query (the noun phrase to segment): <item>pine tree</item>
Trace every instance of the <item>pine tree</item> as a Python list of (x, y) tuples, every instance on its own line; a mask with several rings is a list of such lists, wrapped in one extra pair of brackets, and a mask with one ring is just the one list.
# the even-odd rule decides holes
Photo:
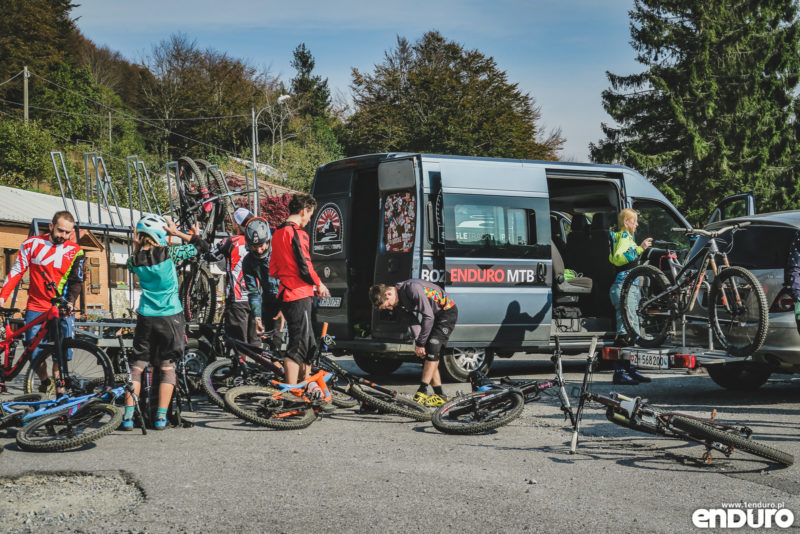
[(298, 102), (298, 113), (302, 116), (318, 117), (325, 116), (330, 105), (330, 91), (326, 80), (319, 76), (311, 76), (315, 65), (314, 57), (303, 42), (294, 50), (291, 65), (297, 72), (296, 76), (291, 80), (291, 89)]
[(602, 93), (604, 108), (619, 126), (602, 125), (606, 138), (589, 147), (593, 161), (623, 163), (644, 172), (694, 223), (703, 223), (716, 202), (735, 192), (754, 191), (760, 210), (784, 209), (789, 206), (800, 207), (800, 189), (798, 185), (795, 112), (796, 100), (794, 96), (800, 70), (799, 30), (795, 0), (706, 0), (698, 3), (681, 0), (635, 0), (631, 25), (632, 45), (645, 72), (624, 76), (606, 73), (612, 87)]

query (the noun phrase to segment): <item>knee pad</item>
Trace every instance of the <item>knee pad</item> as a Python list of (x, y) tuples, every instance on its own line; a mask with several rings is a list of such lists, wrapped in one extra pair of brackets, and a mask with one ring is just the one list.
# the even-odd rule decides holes
[(426, 352), (425, 361), (437, 362), (440, 358), (438, 353), (435, 354), (427, 353)]
[(165, 363), (160, 366), (161, 374), (161, 383), (171, 384), (173, 386), (177, 384), (177, 379), (176, 375), (175, 366), (173, 362)]
[(132, 381), (137, 382), (141, 382), (141, 377), (145, 368), (148, 364), (148, 361), (139, 360), (134, 362), (131, 366), (131, 373)]

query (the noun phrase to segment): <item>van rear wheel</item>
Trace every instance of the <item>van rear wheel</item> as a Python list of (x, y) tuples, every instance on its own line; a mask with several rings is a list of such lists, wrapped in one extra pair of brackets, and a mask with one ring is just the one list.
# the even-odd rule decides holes
[(354, 360), (358, 367), (365, 372), (372, 376), (386, 376), (390, 375), (402, 365), (403, 361), (382, 357), (380, 353), (358, 352), (353, 354)]
[(441, 357), (440, 368), (444, 378), (451, 381), (464, 382), (468, 380), (470, 371), (478, 370), (487, 375), (494, 359), (494, 353), (483, 348), (455, 348), (446, 350), (445, 354)]

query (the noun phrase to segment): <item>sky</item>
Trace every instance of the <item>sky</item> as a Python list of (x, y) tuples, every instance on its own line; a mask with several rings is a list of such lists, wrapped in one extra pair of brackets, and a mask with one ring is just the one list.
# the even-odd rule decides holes
[(438, 30), (445, 38), (494, 58), (497, 65), (524, 92), (530, 94), (541, 109), (541, 125), (546, 132), (559, 127), (566, 142), (559, 159), (580, 162), (589, 161), (588, 144), (602, 139), (601, 123), (614, 123), (602, 108), (601, 92), (610, 86), (605, 73), (626, 74), (642, 71), (630, 43), (629, 12), (634, 0), (407, 0), (401, 3), (378, 0), (297, 0), (293, 2), (265, 0), (76, 0), (80, 5), (71, 12), (83, 34), (97, 44), (121, 53), (128, 61), (141, 62), (151, 54), (153, 46), (177, 32), (185, 33), (203, 49), (210, 48), (240, 59), (287, 82), (296, 74), (290, 65), (294, 48), (304, 42), (316, 60), (314, 74), (327, 78), (333, 94), (349, 101), (352, 68), (371, 73), (383, 60), (386, 52), (395, 48), (398, 35), (413, 43), (429, 30)]

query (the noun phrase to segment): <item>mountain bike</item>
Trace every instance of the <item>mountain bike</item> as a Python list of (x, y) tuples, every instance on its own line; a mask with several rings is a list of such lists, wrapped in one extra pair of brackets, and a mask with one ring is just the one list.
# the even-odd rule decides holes
[(526, 403), (539, 400), (542, 393), (552, 388), (558, 388), (558, 394), (565, 417), (574, 425), (575, 421), (565, 386), (562, 368), (562, 353), (559, 340), (556, 335), (554, 352), (551, 358), (556, 374), (554, 379), (540, 382), (536, 380), (514, 380), (507, 377), (497, 381), (490, 381), (478, 370), (470, 372), (470, 379), (474, 392), (466, 395), (456, 397), (439, 407), (433, 412), (431, 420), (435, 428), (445, 433), (461, 435), (483, 433), (507, 424), (520, 416)]
[(613, 423), (640, 432), (697, 443), (706, 448), (701, 460), (710, 464), (714, 450), (718, 451), (728, 457), (737, 449), (785, 466), (793, 465), (794, 459), (792, 455), (751, 439), (753, 432), (749, 427), (728, 425), (716, 420), (716, 410), (713, 410), (708, 419), (666, 410), (650, 405), (647, 400), (640, 397), (630, 397), (614, 392), (607, 396), (591, 393), (592, 376), (597, 357), (594, 350), (590, 350), (581, 388), (572, 391), (579, 399), (575, 414), (570, 450), (572, 454), (576, 453), (583, 412), (587, 402), (595, 402), (606, 407), (606, 418)]
[[(29, 366), (24, 379), (24, 389), (25, 393), (42, 392), (51, 397), (64, 392), (79, 395), (110, 387), (114, 384), (114, 374), (109, 358), (100, 348), (86, 341), (70, 338), (63, 338), (61, 330), (61, 319), (70, 313), (63, 305), (62, 297), (51, 298), (51, 308), (29, 323), (11, 318), (13, 314), (20, 313), (18, 309), (0, 308), (3, 325), (0, 329), (0, 352), (2, 359), (0, 370), (0, 391), (5, 391), (5, 382), (18, 376), (37, 348), (41, 349)], [(17, 345), (24, 333), (37, 325), (42, 326), (20, 355)], [(47, 282), (51, 290), (56, 293), (55, 284)], [(47, 376), (48, 368), (54, 369), (54, 376)]]
[(56, 399), (43, 399), (43, 394), (37, 393), (19, 397), (0, 404), (0, 429), (12, 425), (21, 426), (16, 435), (17, 444), (22, 449), (28, 451), (48, 452), (61, 451), (76, 448), (94, 441), (118, 428), (122, 420), (123, 412), (114, 405), (115, 400), (125, 394), (126, 387), (109, 388), (102, 392), (73, 397), (63, 395)]
[[(761, 347), (766, 339), (768, 322), (768, 306), (762, 285), (752, 273), (744, 268), (730, 265), (726, 251), (720, 251), (716, 238), (725, 233), (751, 224), (746, 222), (727, 226), (715, 231), (677, 228), (672, 229), (708, 238), (708, 242), (692, 256), (679, 263), (674, 250), (678, 246), (673, 243), (661, 242), (667, 249), (666, 259), (668, 264), (670, 278), (661, 270), (652, 265), (641, 265), (633, 268), (623, 282), (620, 299), (623, 309), (622, 315), (625, 328), (639, 346), (650, 348), (660, 347), (694, 309), (696, 305), (707, 308), (707, 320), (715, 339), (729, 354), (739, 357), (749, 356)], [(708, 270), (714, 278), (708, 281)]]

